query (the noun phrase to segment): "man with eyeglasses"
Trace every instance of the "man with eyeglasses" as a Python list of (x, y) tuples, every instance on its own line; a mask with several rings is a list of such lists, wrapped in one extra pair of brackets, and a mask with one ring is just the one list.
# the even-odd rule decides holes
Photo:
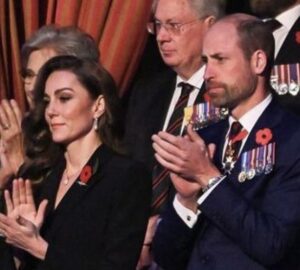
[[(131, 155), (146, 164), (147, 168), (152, 171), (155, 166), (154, 154), (151, 143), (151, 136), (161, 130), (168, 130), (171, 124), (174, 114), (178, 112), (177, 108), (178, 100), (181, 100), (183, 90), (182, 83), (187, 83), (190, 87), (186, 105), (190, 106), (204, 101), (204, 90), (203, 79), (204, 69), (201, 55), (203, 38), (206, 32), (215, 21), (223, 15), (225, 2), (222, 0), (154, 0), (152, 5), (153, 19), (147, 26), (148, 32), (155, 35), (160, 54), (164, 62), (169, 68), (168, 70), (147, 78), (143, 78), (136, 82), (131, 94), (127, 115), (125, 142)], [(152, 214), (149, 223), (139, 267), (150, 264), (151, 260), (149, 256), (149, 251), (159, 215), (170, 197), (171, 184), (169, 178), (163, 181), (170, 187), (157, 204), (153, 200), (152, 207)], [(183, 130), (182, 126), (180, 130), (176, 135), (180, 135)], [(155, 183), (155, 171), (153, 177)], [(155, 193), (154, 187), (152, 192)]]

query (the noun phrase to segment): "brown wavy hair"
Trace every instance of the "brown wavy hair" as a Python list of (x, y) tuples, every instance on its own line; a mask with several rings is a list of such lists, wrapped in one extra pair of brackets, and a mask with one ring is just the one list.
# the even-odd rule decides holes
[(97, 99), (99, 95), (103, 95), (105, 101), (106, 107), (104, 114), (100, 118), (98, 131), (101, 141), (106, 145), (117, 152), (122, 153), (123, 149), (120, 142), (123, 135), (123, 123), (120, 100), (117, 94), (117, 90), (116, 85), (112, 77), (106, 69), (98, 63), (85, 59), (81, 59), (74, 56), (65, 55), (54, 57), (47, 61), (40, 71), (34, 89), (34, 106), (23, 120), (22, 125), (24, 132), (26, 150), (26, 154), (29, 159), (24, 166), (25, 170), (35, 168), (35, 170), (40, 171), (51, 167), (56, 160), (61, 157), (64, 151), (64, 146), (53, 142), (50, 130), (45, 119), (45, 114), (46, 104), (44, 100), (44, 96), (46, 81), (53, 72), (61, 70), (68, 71), (74, 74), (78, 80), (88, 92), (93, 101)]

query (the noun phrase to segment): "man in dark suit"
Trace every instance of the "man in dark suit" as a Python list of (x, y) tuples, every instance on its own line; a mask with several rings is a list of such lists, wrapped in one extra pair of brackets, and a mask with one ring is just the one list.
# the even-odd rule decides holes
[[(153, 21), (148, 24), (148, 31), (155, 35), (160, 53), (164, 62), (169, 68), (163, 72), (147, 78), (143, 78), (136, 83), (134, 87), (130, 98), (127, 116), (125, 141), (127, 145), (129, 152), (133, 157), (143, 162), (151, 172), (155, 164), (154, 153), (152, 147), (151, 136), (161, 130), (167, 129), (175, 107), (181, 93), (180, 82), (188, 83), (192, 88), (188, 98), (187, 105), (203, 102), (203, 77), (204, 69), (201, 54), (203, 37), (207, 30), (214, 22), (218, 18), (224, 13), (223, 0), (153, 0)], [(150, 220), (145, 241), (145, 245), (143, 251), (149, 248), (155, 229), (156, 222), (160, 209), (155, 212)]]
[[(300, 116), (300, 81), (299, 79), (300, 75), (299, 71), (300, 59), (300, 0), (250, 0), (250, 5), (253, 12), (264, 19), (268, 23), (272, 24), (273, 35), (275, 39), (275, 67), (273, 73), (273, 85), (280, 101), (283, 105)], [(273, 17), (276, 21), (276, 25), (274, 22)]]
[(272, 96), (269, 81), (273, 61), (274, 43), (272, 35), (264, 23), (254, 17), (244, 14), (235, 14), (222, 19), (211, 27), (204, 40), (203, 57), (206, 63), (205, 78), (207, 92), (213, 104), (220, 106), (227, 106), (230, 110), (230, 118), (200, 131), (200, 136), (189, 127), (187, 135), (183, 137), (177, 137), (165, 132), (160, 132), (152, 137), (157, 160), (171, 171), (171, 179), (177, 191), (172, 207), (165, 212), (158, 226), (153, 245), (155, 260), (165, 269), (179, 270), (212, 269), (220, 270), (237, 269), (249, 270), (274, 269), (285, 269), (289, 270), (300, 269), (299, 253), (300, 241), (300, 148), (299, 140), (300, 132), (299, 118), (281, 108)]

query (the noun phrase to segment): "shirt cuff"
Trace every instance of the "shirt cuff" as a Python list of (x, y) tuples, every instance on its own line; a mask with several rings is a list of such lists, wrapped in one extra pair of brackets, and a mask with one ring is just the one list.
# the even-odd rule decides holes
[(173, 202), (173, 206), (175, 210), (179, 216), (183, 221), (189, 228), (193, 228), (193, 227), (197, 221), (199, 214), (202, 213), (198, 209), (196, 215), (194, 212), (187, 208), (182, 205), (177, 198), (177, 195), (176, 195)]

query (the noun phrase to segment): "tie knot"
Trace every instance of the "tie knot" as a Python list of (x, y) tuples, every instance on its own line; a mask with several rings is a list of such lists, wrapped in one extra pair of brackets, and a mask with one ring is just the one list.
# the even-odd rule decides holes
[(181, 95), (189, 95), (190, 93), (194, 88), (193, 86), (189, 84), (184, 82), (181, 82), (177, 85), (182, 88), (181, 93)]
[(229, 140), (232, 140), (242, 129), (243, 128), (241, 124), (237, 121), (236, 121), (232, 123), (231, 126), (229, 133)]
[(281, 27), (282, 25), (278, 20), (274, 19), (270, 18), (272, 19), (269, 19), (264, 22), (267, 26), (271, 32), (272, 32)]

